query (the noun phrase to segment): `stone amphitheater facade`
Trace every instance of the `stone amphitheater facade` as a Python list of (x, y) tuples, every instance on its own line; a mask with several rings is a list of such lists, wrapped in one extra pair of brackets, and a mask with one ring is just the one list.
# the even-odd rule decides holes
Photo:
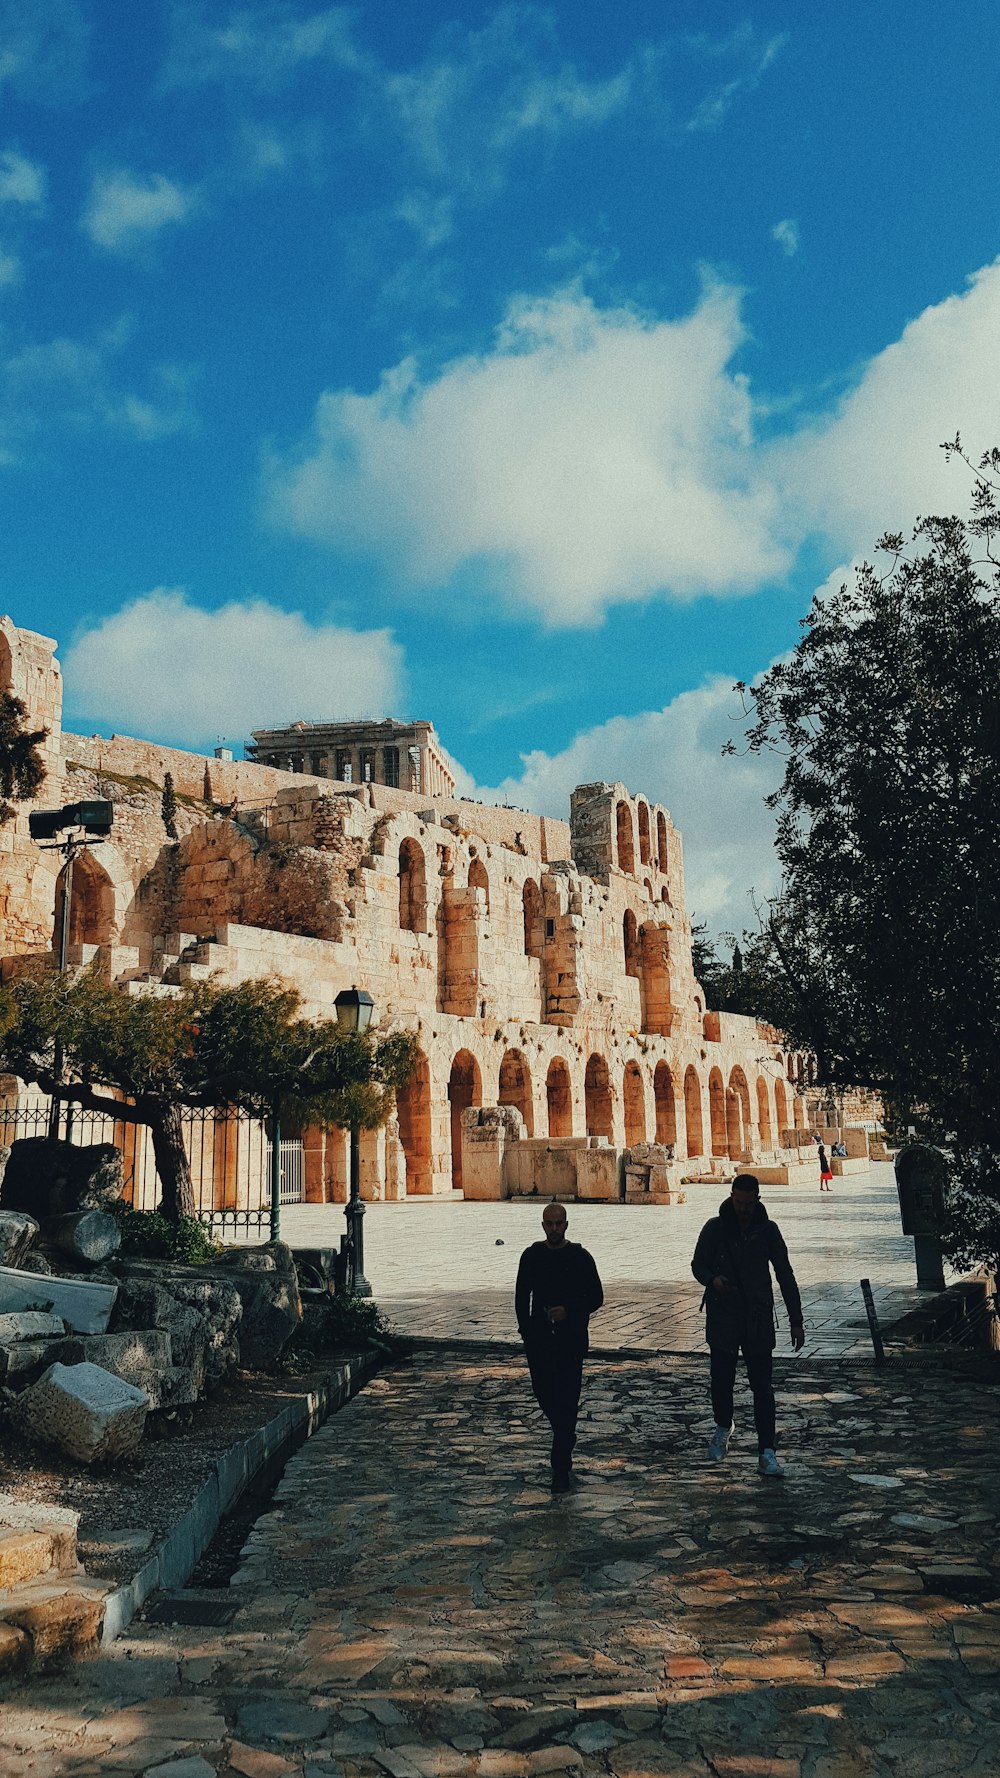
[[(295, 984), (309, 1014), (330, 1016), (337, 992), (354, 985), (371, 993), (380, 1025), (406, 1025), (419, 1037), (419, 1066), (387, 1128), (362, 1138), (362, 1190), (370, 1198), (463, 1192), (467, 1197), (556, 1190), (572, 1196), (671, 1195), (687, 1175), (725, 1175), (746, 1162), (771, 1179), (796, 1163), (806, 1122), (806, 1064), (754, 1019), (712, 1011), (693, 972), (681, 840), (667, 810), (618, 783), (583, 784), (572, 793), (568, 822), (468, 800), (375, 783), (345, 783), (245, 760), (208, 758), (128, 737), (84, 737), (63, 732), (56, 644), (0, 618), (0, 688), (24, 699), (33, 726), (45, 726), (48, 779), (35, 807), (55, 807), (97, 795), (114, 802), (111, 838), (79, 856), (73, 876), (70, 961), (94, 960), (126, 991), (148, 993), (216, 975), (230, 983), (267, 973)], [(52, 951), (61, 859), (32, 842), (24, 806), (0, 826), (0, 956), (7, 971), (18, 956)], [(347, 1169), (343, 1132), (309, 1132), (305, 1140), (305, 1196), (316, 1201), (342, 1201)], [(178, 793), (177, 840), (167, 838), (160, 809), (166, 772)]]

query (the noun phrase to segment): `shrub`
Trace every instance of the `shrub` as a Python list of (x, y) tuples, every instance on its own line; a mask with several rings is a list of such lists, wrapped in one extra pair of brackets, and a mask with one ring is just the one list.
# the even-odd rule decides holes
[(197, 1218), (182, 1216), (175, 1222), (157, 1212), (140, 1212), (126, 1206), (117, 1212), (122, 1238), (120, 1252), (126, 1256), (167, 1260), (176, 1263), (199, 1265), (208, 1263), (222, 1251), (221, 1245), (214, 1240), (209, 1229)]

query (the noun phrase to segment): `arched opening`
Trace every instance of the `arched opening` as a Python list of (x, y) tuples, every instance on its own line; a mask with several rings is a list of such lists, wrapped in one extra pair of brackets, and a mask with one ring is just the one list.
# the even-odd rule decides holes
[(735, 1066), (731, 1072), (727, 1097), (727, 1132), (730, 1156), (737, 1158), (748, 1152), (752, 1146), (751, 1104), (748, 1084), (743, 1070)]
[(648, 806), (644, 802), (640, 801), (637, 807), (639, 840), (639, 854), (641, 864), (647, 864), (651, 862), (650, 827), (650, 818)]
[(781, 1144), (784, 1133), (788, 1127), (787, 1099), (785, 1086), (783, 1080), (776, 1080), (775, 1085), (775, 1108), (778, 1146)]
[(4, 635), (0, 632), (0, 696), (10, 691), (13, 676), (12, 655), (9, 643)]
[(726, 1116), (725, 1093), (721, 1073), (717, 1068), (712, 1068), (709, 1078), (709, 1096), (711, 1143), (711, 1151), (713, 1155), (724, 1156), (728, 1154), (728, 1140)]
[(647, 895), (651, 901), (654, 899), (654, 895), (652, 883), (649, 878), (643, 879), (643, 886)]
[(756, 1084), (756, 1090), (758, 1110), (758, 1128), (759, 1140), (762, 1148), (769, 1150), (772, 1146), (772, 1137), (769, 1101), (766, 1083), (762, 1077), (758, 1077)]
[(623, 1102), (626, 1148), (646, 1141), (646, 1119), (644, 1090), (641, 1072), (636, 1061), (629, 1061), (626, 1065), (623, 1078)]
[(609, 1141), (613, 1139), (613, 1102), (609, 1072), (604, 1058), (594, 1053), (588, 1060), (585, 1076), (585, 1096), (586, 1130), (588, 1135), (607, 1137)]
[(787, 1063), (787, 1078), (789, 1082), (794, 1084), (795, 1078), (795, 1066), (793, 1057), (790, 1053)]
[(426, 883), (424, 854), (418, 843), (413, 838), (406, 838), (401, 843), (399, 853), (399, 922), (401, 930), (421, 932), (426, 931)]
[(793, 1117), (794, 1127), (797, 1131), (805, 1128), (804, 1102), (798, 1094), (793, 1096)]
[(478, 889), (484, 891), (487, 914), (490, 910), (490, 889), (489, 878), (486, 868), (481, 859), (477, 857), (471, 861), (469, 871), (469, 888)]
[(684, 1079), (684, 1095), (687, 1154), (689, 1158), (702, 1155), (704, 1151), (704, 1143), (701, 1090), (697, 1074), (693, 1066), (688, 1066)]
[(634, 844), (632, 814), (628, 804), (623, 801), (617, 804), (616, 813), (617, 850), (619, 869), (630, 874), (634, 871)]
[(482, 1105), (481, 1073), (474, 1057), (468, 1050), (460, 1050), (454, 1058), (448, 1084), (448, 1097), (450, 1106), (451, 1168), (452, 1185), (456, 1189), (462, 1189), (461, 1119), (464, 1110)]
[(526, 955), (538, 958), (542, 956), (544, 931), (541, 894), (538, 886), (533, 879), (528, 879), (524, 884), (522, 896), (524, 939), (524, 949)]
[(637, 920), (631, 909), (626, 909), (623, 918), (623, 947), (625, 971), (626, 975), (639, 977), (639, 950)]
[(669, 1144), (676, 1144), (676, 1111), (673, 1079), (669, 1065), (662, 1060), (657, 1066), (654, 1074), (655, 1138), (658, 1143)]
[[(83, 850), (74, 858), (68, 936), (68, 945), (105, 945), (113, 939), (115, 923), (114, 888), (110, 877), (89, 851)], [(56, 882), (54, 930), (54, 949), (59, 953), (66, 873), (65, 866)]]
[(509, 1050), (503, 1057), (500, 1069), (497, 1104), (515, 1106), (519, 1111), (524, 1121), (526, 1133), (529, 1137), (533, 1135), (533, 1116), (530, 1075), (527, 1063), (522, 1053), (515, 1050)]
[(416, 1066), (410, 1080), (397, 1094), (397, 1105), (400, 1140), (406, 1160), (406, 1194), (429, 1194), (432, 1190), (431, 1093), (429, 1064), (422, 1052), (418, 1052)]
[(656, 818), (657, 850), (658, 865), (661, 872), (666, 872), (668, 867), (667, 831), (665, 815), (658, 811)]
[(546, 1079), (546, 1092), (548, 1119), (548, 1133), (550, 1137), (568, 1137), (572, 1135), (572, 1095), (570, 1075), (566, 1062), (561, 1058), (555, 1058), (550, 1064)]

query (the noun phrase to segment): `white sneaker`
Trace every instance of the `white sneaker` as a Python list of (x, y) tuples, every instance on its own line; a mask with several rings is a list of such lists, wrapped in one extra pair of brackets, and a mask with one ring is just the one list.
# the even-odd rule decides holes
[(727, 1428), (717, 1425), (709, 1444), (708, 1450), (710, 1458), (717, 1461), (723, 1460), (727, 1454), (728, 1446), (732, 1431), (732, 1426)]
[(777, 1458), (773, 1448), (766, 1448), (759, 1454), (759, 1468), (762, 1476), (773, 1477), (780, 1477), (784, 1476), (784, 1470)]

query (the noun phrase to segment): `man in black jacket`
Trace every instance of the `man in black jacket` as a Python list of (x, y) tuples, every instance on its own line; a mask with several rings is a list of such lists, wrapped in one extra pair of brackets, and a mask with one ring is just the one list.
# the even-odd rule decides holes
[(739, 1352), (743, 1351), (753, 1400), (761, 1474), (780, 1477), (784, 1472), (776, 1457), (775, 1404), (772, 1382), (772, 1354), (775, 1342), (774, 1303), (770, 1272), (773, 1267), (789, 1317), (792, 1345), (797, 1352), (805, 1343), (800, 1296), (784, 1240), (760, 1201), (758, 1179), (750, 1174), (736, 1175), (729, 1198), (720, 1205), (719, 1214), (702, 1227), (691, 1266), (695, 1277), (705, 1287), (706, 1337), (709, 1345), (712, 1403), (716, 1423), (708, 1453), (717, 1461), (725, 1457), (732, 1429), (734, 1383)]
[(586, 1248), (566, 1240), (568, 1220), (564, 1205), (554, 1202), (546, 1205), (542, 1219), (545, 1240), (531, 1245), (522, 1252), (516, 1283), (515, 1308), (518, 1329), (524, 1343), (534, 1394), (552, 1429), (552, 1492), (565, 1492), (570, 1486), (584, 1359), (588, 1346), (589, 1316), (603, 1305), (603, 1291), (595, 1263)]

